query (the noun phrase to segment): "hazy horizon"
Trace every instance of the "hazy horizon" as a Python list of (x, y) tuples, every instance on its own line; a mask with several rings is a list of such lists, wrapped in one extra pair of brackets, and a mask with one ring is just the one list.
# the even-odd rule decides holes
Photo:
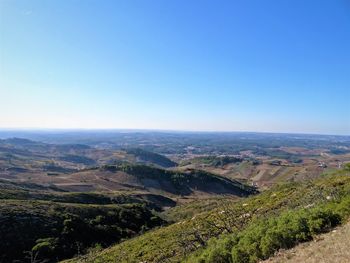
[(13, 127), (15, 128), (7, 127), (0, 127), (0, 132), (13, 132), (48, 133), (76, 133), (83, 132), (100, 133), (114, 133), (112, 132), (121, 133), (177, 133), (206, 134), (204, 133), (213, 134), (236, 134), (271, 134), (300, 135), (313, 136), (311, 135), (320, 136), (332, 136), (349, 137), (350, 134), (338, 134), (322, 133), (288, 132), (257, 131), (237, 130), (188, 130), (162, 129), (156, 129), (128, 128), (43, 128)]
[(211, 132), (255, 132), (350, 135), (350, 48), (350, 5), (345, 1), (223, 1), (120, 1), (67, 1), (17, 1), (0, 1), (0, 128), (17, 129), (126, 129)]

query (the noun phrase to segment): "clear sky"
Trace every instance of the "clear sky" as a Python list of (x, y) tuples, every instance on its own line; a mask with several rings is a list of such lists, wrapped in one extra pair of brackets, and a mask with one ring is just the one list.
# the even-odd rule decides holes
[(184, 0), (124, 0), (54, 0), (50, 1), (22, 0), (0, 0), (0, 127), (65, 128), (128, 128), (181, 130), (297, 132), (335, 134), (350, 134), (350, 1), (346, 0), (230, 0), (226, 1)]

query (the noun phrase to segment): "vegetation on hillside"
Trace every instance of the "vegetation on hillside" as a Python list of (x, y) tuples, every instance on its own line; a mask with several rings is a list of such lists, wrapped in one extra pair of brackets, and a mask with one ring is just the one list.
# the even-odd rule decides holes
[(280, 250), (276, 256), (271, 257), (267, 260), (263, 261), (265, 263), (281, 263), (310, 262), (316, 263), (321, 262), (342, 263), (349, 262), (350, 256), (349, 244), (350, 232), (350, 222), (346, 223), (346, 224), (339, 226), (331, 231), (320, 235), (316, 236), (313, 241), (307, 242), (302, 243), (295, 247), (291, 249), (285, 250)]
[[(232, 233), (228, 233), (218, 238), (214, 238), (208, 242), (208, 246), (203, 250), (192, 255), (187, 261), (201, 263), (234, 262), (243, 263), (247, 262), (252, 263), (268, 258), (280, 249), (288, 249), (296, 245), (301, 242), (309, 241), (316, 235), (328, 231), (342, 222), (346, 222), (350, 215), (350, 181), (348, 176), (332, 177), (320, 181), (316, 181), (316, 186), (324, 186), (315, 193), (313, 202), (307, 205), (295, 207), (293, 210), (285, 209), (278, 213), (267, 216), (256, 217), (249, 223), (247, 228)], [(337, 174), (349, 175), (350, 165), (347, 165), (344, 170)], [(320, 191), (327, 195), (324, 197)]]
[(234, 197), (231, 198), (226, 196), (216, 196), (218, 197), (213, 197), (205, 199), (196, 200), (196, 199), (184, 204), (178, 205), (162, 212), (161, 215), (164, 218), (169, 222), (177, 222), (193, 218), (199, 214), (213, 210), (219, 206), (221, 206), (225, 203), (229, 203), (240, 200)]
[(150, 184), (150, 180), (152, 180), (151, 187), (160, 189), (163, 191), (178, 195), (189, 195), (194, 191), (198, 191), (227, 194), (234, 194), (240, 196), (246, 196), (257, 193), (257, 190), (253, 187), (243, 184), (237, 181), (218, 176), (211, 173), (199, 170), (193, 170), (193, 169), (183, 172), (168, 170), (158, 168), (144, 165), (126, 164), (118, 165), (106, 165), (101, 168), (113, 172), (121, 171), (136, 177), (145, 185)]
[[(144, 140), (146, 135), (125, 136), (127, 139), (93, 142), (88, 146), (77, 143), (60, 145), (18, 139), (0, 140), (0, 234), (3, 241), (0, 245), (0, 261), (9, 262), (16, 260), (20, 262), (52, 262), (77, 256), (71, 261), (106, 262), (253, 262), (268, 258), (280, 249), (287, 249), (301, 242), (312, 240), (315, 236), (344, 222), (349, 215), (350, 173), (349, 164), (343, 171), (331, 173), (317, 180), (311, 181), (305, 179), (320, 177), (321, 172), (327, 172), (348, 162), (347, 150), (350, 146), (348, 138), (319, 138), (311, 139), (307, 136), (298, 139), (285, 135), (235, 135), (223, 134), (216, 137), (208, 134), (196, 135), (164, 135), (152, 135), (151, 141)], [(244, 184), (237, 180), (254, 182), (278, 185), (259, 194), (256, 188)], [(159, 154), (171, 154), (172, 158), (185, 166), (171, 169), (162, 169), (177, 166), (173, 161)], [(122, 150), (125, 145), (132, 148)], [(248, 198), (238, 200), (237, 196)]]
[(143, 205), (139, 204), (111, 205), (96, 205), (66, 204), (54, 202), (41, 201), (15, 200), (1, 200), (0, 207), (0, 235), (2, 239), (0, 246), (1, 262), (11, 262), (15, 260), (22, 262), (32, 262), (34, 258), (38, 262), (55, 262), (79, 254), (86, 253), (88, 248), (96, 246), (105, 247), (165, 223), (162, 219), (155, 215)]
[(18, 183), (2, 180), (0, 180), (0, 199), (25, 200), (38, 200), (64, 203), (87, 204), (99, 204), (103, 205), (110, 204), (129, 204), (133, 203), (137, 204), (141, 204), (152, 210), (158, 211), (159, 212), (163, 210), (163, 207), (172, 207), (176, 205), (176, 201), (161, 195), (146, 193), (120, 192), (68, 192), (60, 191), (55, 187), (46, 187), (35, 184), (22, 183)]
[(126, 149), (126, 152), (133, 155), (141, 160), (141, 161), (148, 162), (155, 164), (159, 166), (167, 168), (176, 166), (178, 164), (172, 161), (168, 158), (162, 155), (152, 152), (148, 151), (138, 148), (129, 148), (131, 149)]
[(179, 262), (185, 260), (189, 262), (232, 262), (239, 257), (243, 260), (237, 262), (255, 262), (259, 259), (267, 258), (280, 248), (287, 248), (293, 246), (299, 242), (309, 240), (316, 234), (328, 230), (341, 222), (349, 216), (350, 198), (350, 167), (346, 167), (343, 171), (329, 174), (318, 180), (282, 184), (255, 196), (232, 203), (222, 203), (217, 209), (194, 216), (189, 219), (183, 220), (169, 226), (158, 229), (124, 242), (98, 253), (91, 253), (86, 256), (72, 260), (72, 262)]
[(313, 236), (328, 231), (342, 222), (347, 220), (350, 214), (350, 195), (335, 202), (324, 205), (319, 205), (314, 208), (308, 209), (301, 209), (283, 212), (279, 215), (254, 221), (243, 231), (222, 237), (211, 241), (206, 249), (199, 255), (191, 257), (187, 262), (210, 263), (225, 262), (229, 263), (233, 262), (242, 263), (248, 262), (252, 263), (267, 259), (280, 249), (288, 249), (293, 247), (299, 243), (312, 240)]
[(192, 163), (199, 163), (204, 164), (215, 167), (222, 167), (228, 164), (237, 163), (239, 163), (243, 161), (243, 158), (230, 156), (217, 156), (209, 155), (211, 156), (206, 156), (198, 157), (188, 160), (183, 161), (180, 165), (184, 165)]
[(70, 154), (66, 154), (65, 156), (59, 157), (59, 160), (75, 163), (79, 164), (90, 165), (95, 165), (96, 163), (96, 161), (90, 158), (83, 156), (76, 155)]

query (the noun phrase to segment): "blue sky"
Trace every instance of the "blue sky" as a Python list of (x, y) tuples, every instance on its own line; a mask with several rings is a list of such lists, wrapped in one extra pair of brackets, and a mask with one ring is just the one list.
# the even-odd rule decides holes
[(113, 1), (83, 0), (29, 1), (1, 0), (0, 8), (0, 127), (63, 128), (126, 128), (217, 131), (258, 131), (339, 134), (350, 134), (350, 2), (346, 0), (323, 1), (301, 0), (255, 0), (228, 1), (180, 0), (173, 1), (155, 0)]

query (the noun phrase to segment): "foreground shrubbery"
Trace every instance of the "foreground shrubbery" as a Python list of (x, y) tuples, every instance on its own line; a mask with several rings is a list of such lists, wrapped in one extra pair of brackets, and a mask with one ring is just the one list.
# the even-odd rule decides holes
[(350, 213), (350, 196), (346, 196), (339, 201), (320, 205), (311, 209), (302, 209), (284, 212), (277, 216), (270, 218), (266, 218), (254, 221), (244, 230), (236, 234), (229, 235), (218, 240), (212, 240), (207, 248), (199, 256), (195, 256), (189, 259), (188, 262), (213, 263), (229, 263), (233, 262), (242, 263), (248, 262), (251, 263), (268, 258), (280, 249), (288, 249), (302, 242), (311, 240), (313, 236), (327, 231), (336, 226), (349, 217)]

